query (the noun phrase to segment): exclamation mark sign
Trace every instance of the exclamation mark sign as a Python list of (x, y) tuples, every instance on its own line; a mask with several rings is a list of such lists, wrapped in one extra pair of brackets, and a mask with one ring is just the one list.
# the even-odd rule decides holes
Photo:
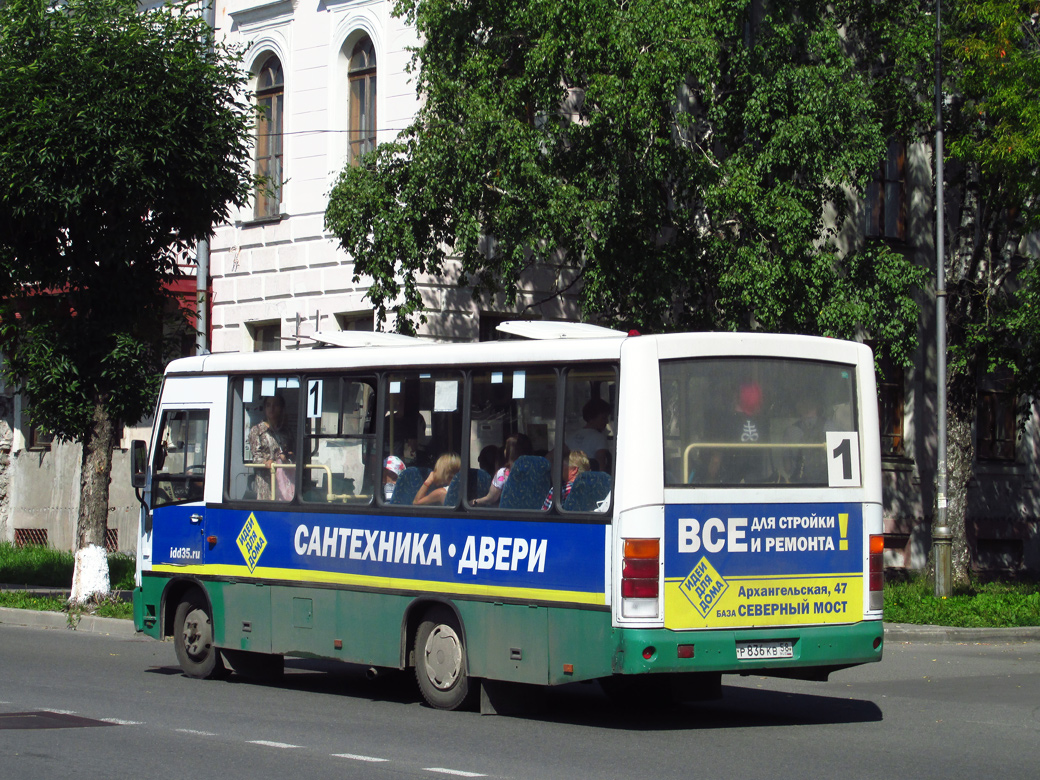
[(838, 517), (839, 519), (839, 526), (841, 538), (839, 546), (840, 550), (844, 551), (848, 550), (848, 514), (844, 514), (840, 513)]

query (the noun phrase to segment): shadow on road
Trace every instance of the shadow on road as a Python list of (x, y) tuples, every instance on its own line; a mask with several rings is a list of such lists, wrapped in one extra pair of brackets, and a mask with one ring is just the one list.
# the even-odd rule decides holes
[[(825, 683), (820, 683), (820, 694), (723, 684), (721, 699), (678, 704), (652, 700), (621, 703), (610, 700), (597, 683), (574, 683), (552, 688), (514, 684), (509, 708), (499, 711), (504, 716), (553, 723), (631, 731), (713, 730), (720, 729), (878, 722), (884, 719), (881, 710), (873, 701), (832, 696)], [(314, 695), (343, 696), (364, 700), (405, 705), (422, 703), (412, 670), (382, 670), (374, 676), (363, 666), (327, 660), (286, 659), (284, 674), (254, 678), (231, 673), (223, 684), (250, 685), (304, 692)], [(150, 673), (168, 675), (181, 674), (178, 667), (149, 668)]]

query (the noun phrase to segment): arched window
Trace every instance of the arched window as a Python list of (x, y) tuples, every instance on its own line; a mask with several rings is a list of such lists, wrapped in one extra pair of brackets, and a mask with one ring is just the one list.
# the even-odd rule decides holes
[(284, 84), (282, 67), (278, 58), (272, 55), (266, 59), (258, 75), (256, 92), (258, 105), (262, 111), (257, 124), (257, 173), (266, 178), (265, 186), (257, 192), (255, 214), (257, 218), (278, 216), (281, 199), (282, 184), (284, 177), (282, 165), (283, 153), (283, 138)]
[(355, 165), (358, 156), (375, 148), (376, 138), (376, 62), (373, 44), (368, 36), (364, 36), (356, 43), (351, 54), (348, 68), (349, 90), (349, 109), (350, 162)]

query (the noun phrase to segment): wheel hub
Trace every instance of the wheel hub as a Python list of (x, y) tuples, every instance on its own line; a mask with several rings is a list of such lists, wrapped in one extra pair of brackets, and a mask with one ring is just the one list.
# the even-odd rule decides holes
[(424, 661), (428, 678), (440, 690), (450, 689), (458, 680), (462, 671), (462, 644), (457, 634), (451, 627), (442, 624), (435, 627), (427, 639), (424, 650)]
[(203, 657), (212, 645), (212, 627), (204, 610), (196, 609), (186, 615), (182, 636), (183, 645), (189, 656), (196, 658)]

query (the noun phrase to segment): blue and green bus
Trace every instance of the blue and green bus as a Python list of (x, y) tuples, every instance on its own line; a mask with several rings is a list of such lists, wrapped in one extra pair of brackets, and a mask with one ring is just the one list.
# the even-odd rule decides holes
[(143, 495), (134, 609), (136, 628), (157, 639), (172, 637), (183, 672), (202, 679), (233, 671), (280, 668), (284, 656), (329, 658), (378, 668), (413, 669), (423, 696), (434, 708), (457, 709), (496, 681), (549, 685), (598, 679), (611, 689), (717, 692), (722, 673), (825, 679), (837, 669), (882, 659), (882, 502), (876, 392), (871, 351), (863, 345), (831, 339), (757, 334), (632, 335), (571, 323), (514, 323), (499, 326), (519, 339), (472, 344), (441, 344), (380, 334), (317, 334), (314, 348), (277, 352), (209, 355), (174, 361), (166, 370), (150, 442), (134, 442), (134, 482)]

